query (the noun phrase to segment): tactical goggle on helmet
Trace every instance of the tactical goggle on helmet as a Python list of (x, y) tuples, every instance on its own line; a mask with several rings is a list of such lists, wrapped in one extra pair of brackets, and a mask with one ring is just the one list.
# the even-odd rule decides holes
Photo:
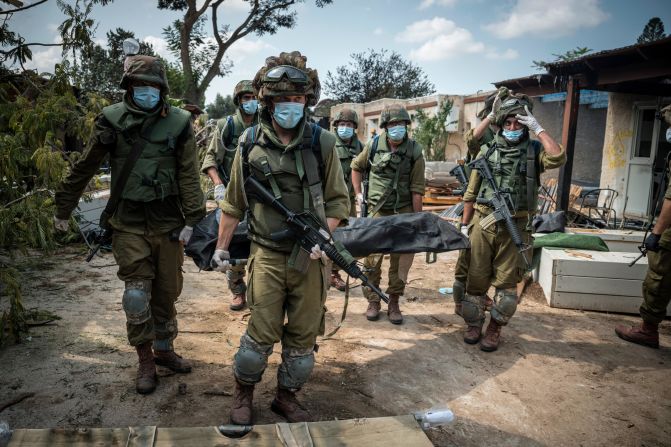
[(281, 65), (268, 70), (263, 77), (262, 82), (269, 82), (273, 83), (280, 82), (284, 78), (285, 78), (294, 84), (303, 85), (307, 85), (309, 81), (307, 74), (298, 68), (288, 65)]
[(521, 97), (511, 97), (505, 100), (501, 105), (496, 116), (496, 126), (502, 127), (507, 116), (520, 114), (521, 115), (526, 115), (525, 106), (531, 111), (533, 108), (533, 104), (525, 95)]

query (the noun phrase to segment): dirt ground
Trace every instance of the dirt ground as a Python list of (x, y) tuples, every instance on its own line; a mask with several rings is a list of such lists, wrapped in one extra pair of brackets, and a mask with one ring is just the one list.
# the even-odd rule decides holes
[[(406, 323), (394, 327), (385, 317), (371, 324), (363, 316), (366, 305), (359, 286), (352, 291), (346, 323), (332, 339), (320, 341), (316, 367), (309, 383), (300, 394), (315, 420), (325, 420), (398, 415), (445, 404), (455, 412), (455, 423), (427, 433), (436, 446), (522, 445), (647, 446), (671, 445), (671, 329), (668, 321), (663, 324), (660, 351), (621, 342), (612, 331), (617, 323), (636, 323), (637, 317), (549, 308), (537, 284), (530, 286), (513, 320), (503, 331), (503, 341), (497, 353), (485, 353), (462, 342), (463, 321), (453, 313), (452, 297), (439, 294), (438, 287), (451, 286), (456, 253), (439, 254), (437, 264), (425, 264), (423, 255), (417, 255), (402, 305)], [(188, 258), (185, 264), (185, 288), (178, 305), (180, 332), (175, 348), (194, 363), (193, 373), (179, 376), (161, 368), (159, 388), (150, 396), (139, 396), (134, 392), (135, 354), (125, 339), (125, 319), (121, 306), (122, 284), (117, 278), (110, 253), (86, 265), (81, 249), (69, 248), (46, 260), (33, 259), (33, 267), (25, 272), (25, 306), (47, 309), (63, 317), (54, 324), (32, 328), (28, 340), (0, 351), (0, 403), (27, 391), (35, 395), (0, 412), (0, 419), (14, 428), (160, 426), (208, 426), (227, 421), (233, 386), (231, 363), (249, 313), (228, 310), (229, 296), (222, 273), (199, 272)], [(282, 420), (269, 410), (280, 356), (277, 347), (255, 396), (256, 423), (264, 424)], [(343, 292), (329, 291), (327, 331), (339, 321), (343, 305)], [(178, 395), (178, 384), (186, 384), (186, 394)]]

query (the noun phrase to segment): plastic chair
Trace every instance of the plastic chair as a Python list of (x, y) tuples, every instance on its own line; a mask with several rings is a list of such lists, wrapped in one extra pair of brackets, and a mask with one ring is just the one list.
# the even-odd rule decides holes
[(593, 189), (583, 194), (580, 198), (581, 203), (579, 213), (584, 214), (583, 209), (585, 210), (589, 219), (593, 219), (593, 215), (594, 213), (594, 218), (602, 220), (608, 228), (611, 228), (610, 222), (612, 214), (613, 218), (613, 224), (612, 228), (614, 228), (617, 223), (617, 215), (615, 209), (613, 207), (614, 202), (618, 195), (618, 192), (613, 189), (607, 188), (602, 189)]

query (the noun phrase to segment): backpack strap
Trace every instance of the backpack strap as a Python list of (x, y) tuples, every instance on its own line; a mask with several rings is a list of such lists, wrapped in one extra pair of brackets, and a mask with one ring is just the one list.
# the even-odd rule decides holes
[[(317, 215), (325, 226), (327, 223), (325, 213), (322, 181), (324, 166), (320, 143), (321, 127), (313, 124), (306, 124), (303, 134), (303, 141), (300, 153), (296, 153), (297, 169), (304, 182), (307, 182), (307, 188), (304, 187), (304, 209), (306, 212), (309, 208), (309, 197), (311, 197)], [(304, 168), (304, 172), (299, 172)]]
[(225, 148), (229, 148), (231, 144), (234, 137), (235, 129), (235, 124), (232, 115), (228, 115), (226, 125), (222, 134), (222, 142)]

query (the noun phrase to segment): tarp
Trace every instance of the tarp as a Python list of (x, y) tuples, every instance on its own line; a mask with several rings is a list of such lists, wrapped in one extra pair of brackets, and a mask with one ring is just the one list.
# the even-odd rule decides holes
[[(337, 228), (332, 235), (334, 239), (341, 242), (353, 256), (359, 258), (372, 254), (436, 252), (436, 253), (469, 248), (468, 240), (451, 224), (433, 213), (421, 212), (374, 218), (350, 218), (347, 226)], [(192, 258), (198, 267), (204, 270), (210, 270), (209, 263), (215, 249), (221, 210), (217, 209), (206, 216), (194, 229), (193, 234), (185, 250), (186, 255)], [(242, 221), (237, 228), (229, 248), (232, 259), (243, 259), (249, 257), (250, 243), (247, 237), (247, 221)]]

